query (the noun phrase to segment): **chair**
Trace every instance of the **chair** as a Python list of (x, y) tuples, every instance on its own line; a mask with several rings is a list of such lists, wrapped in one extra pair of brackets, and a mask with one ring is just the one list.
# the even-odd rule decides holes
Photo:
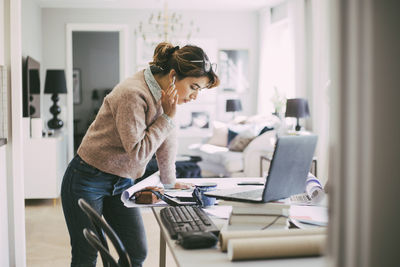
[[(116, 233), (102, 217), (82, 198), (78, 200), (78, 204), (84, 213), (88, 216), (95, 231), (85, 228), (83, 231), (85, 238), (91, 246), (95, 249), (100, 252), (100, 253), (104, 267), (130, 267), (132, 266), (129, 255), (126, 250)], [(110, 253), (107, 242), (107, 238), (110, 240), (118, 254), (119, 258), (120, 264), (114, 258)]]

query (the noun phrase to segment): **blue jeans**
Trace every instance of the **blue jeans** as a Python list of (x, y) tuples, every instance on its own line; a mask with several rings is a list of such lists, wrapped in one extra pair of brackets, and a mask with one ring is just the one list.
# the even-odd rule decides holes
[(123, 191), (133, 185), (133, 180), (106, 173), (99, 170), (87, 164), (77, 155), (70, 163), (64, 175), (61, 191), (62, 206), (66, 222), (70, 236), (72, 259), (71, 266), (87, 267), (92, 267), (96, 266), (97, 251), (89, 245), (83, 235), (83, 228), (92, 228), (88, 218), (78, 205), (78, 199), (82, 198), (86, 200), (98, 213), (103, 215), (105, 219), (118, 235), (130, 256), (133, 266), (141, 266), (147, 255), (147, 243), (142, 219), (139, 208), (126, 208), (123, 204), (120, 198)]

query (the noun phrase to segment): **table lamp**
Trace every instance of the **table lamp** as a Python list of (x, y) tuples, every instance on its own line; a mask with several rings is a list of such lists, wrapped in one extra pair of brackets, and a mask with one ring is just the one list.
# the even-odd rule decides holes
[(51, 98), (54, 104), (50, 108), (50, 113), (53, 114), (53, 119), (49, 120), (47, 124), (50, 129), (60, 129), (63, 125), (63, 121), (56, 117), (60, 114), (61, 110), (57, 103), (59, 99), (58, 94), (62, 94), (67, 93), (65, 74), (64, 70), (47, 70), (46, 74), (44, 94), (52, 94)]
[(297, 123), (295, 129), (296, 131), (300, 131), (301, 127), (299, 121), (300, 118), (307, 117), (310, 115), (309, 110), (308, 102), (306, 99), (300, 98), (296, 98), (292, 99), (288, 99), (286, 105), (286, 110), (285, 117), (293, 117), (297, 119)]
[(227, 100), (226, 101), (226, 112), (233, 112), (233, 118), (235, 118), (235, 112), (241, 111), (242, 109), (241, 100), (239, 99), (229, 99)]

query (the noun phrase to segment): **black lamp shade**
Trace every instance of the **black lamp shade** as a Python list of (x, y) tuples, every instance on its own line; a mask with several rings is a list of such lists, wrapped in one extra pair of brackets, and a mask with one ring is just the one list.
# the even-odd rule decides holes
[(242, 107), (240, 99), (228, 99), (226, 102), (226, 112), (234, 112), (241, 111), (242, 109)]
[(40, 83), (39, 70), (37, 69), (33, 69), (29, 70), (29, 90), (30, 94), (40, 94)]
[(302, 98), (297, 98), (293, 99), (289, 99), (287, 100), (285, 117), (288, 117), (301, 118), (310, 116), (309, 108), (307, 100)]
[(45, 85), (44, 93), (47, 94), (60, 94), (67, 93), (66, 83), (65, 74), (64, 70), (47, 70), (46, 74)]

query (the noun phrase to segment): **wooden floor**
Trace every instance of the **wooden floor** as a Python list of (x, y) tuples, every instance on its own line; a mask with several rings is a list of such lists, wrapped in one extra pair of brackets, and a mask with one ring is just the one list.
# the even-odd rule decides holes
[[(56, 267), (63, 267), (70, 266), (70, 252), (69, 237), (63, 215), (61, 204), (59, 198), (55, 201), (51, 200), (25, 200), (26, 227), (27, 267), (45, 267), (49, 266)], [(142, 213), (148, 241), (148, 256), (143, 266), (146, 267), (154, 267), (159, 266), (159, 227), (150, 209), (142, 209)], [(167, 247), (167, 267), (175, 267), (176, 265)], [(101, 260), (99, 256), (97, 266), (102, 266)]]

